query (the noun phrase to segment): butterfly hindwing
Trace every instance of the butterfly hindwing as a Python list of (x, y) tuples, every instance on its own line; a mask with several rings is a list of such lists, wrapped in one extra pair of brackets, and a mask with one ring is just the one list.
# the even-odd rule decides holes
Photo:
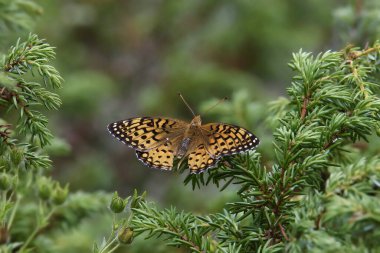
[(204, 145), (205, 144), (200, 144), (192, 151), (190, 151), (190, 153), (188, 157), (188, 163), (190, 170), (191, 173), (200, 173), (210, 168), (215, 166), (217, 162), (217, 158), (213, 158), (207, 151)]
[(219, 123), (212, 123), (201, 126), (203, 134), (206, 138), (207, 147), (207, 151), (216, 157), (231, 155), (243, 152), (253, 149), (259, 144), (259, 139), (249, 131), (241, 127), (236, 126), (227, 124)]
[(179, 135), (184, 132), (184, 126), (186, 126), (186, 123), (181, 121), (167, 118), (160, 118), (143, 117), (139, 118), (133, 118), (120, 121), (112, 123), (108, 125), (108, 129), (111, 134), (119, 140), (135, 149), (140, 151), (149, 150), (157, 147), (165, 143), (169, 139)]
[(146, 151), (140, 151), (136, 150), (136, 154), (139, 160), (143, 163), (149, 167), (157, 169), (167, 170), (171, 170), (173, 166), (174, 155), (174, 151), (172, 143), (169, 141), (164, 144), (156, 148)]

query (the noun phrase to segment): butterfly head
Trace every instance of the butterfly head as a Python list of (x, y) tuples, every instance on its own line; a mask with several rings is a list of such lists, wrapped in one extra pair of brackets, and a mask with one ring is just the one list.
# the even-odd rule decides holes
[(196, 115), (192, 120), (190, 124), (193, 128), (194, 127), (201, 126), (201, 119), (200, 115)]

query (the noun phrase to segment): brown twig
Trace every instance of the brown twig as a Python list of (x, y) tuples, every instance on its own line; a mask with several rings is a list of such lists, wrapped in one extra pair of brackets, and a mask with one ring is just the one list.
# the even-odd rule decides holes
[(280, 228), (281, 233), (286, 240), (289, 241), (289, 239), (285, 232), (285, 231), (282, 225), (280, 224), (282, 223), (278, 223), (278, 224)]
[(359, 76), (357, 69), (354, 65), (354, 61), (353, 60), (349, 60), (348, 62), (351, 69), (351, 71), (354, 77), (356, 82), (358, 83), (360, 90), (364, 95), (365, 99), (366, 98), (368, 97), (368, 93), (364, 86), (363, 82)]
[(309, 102), (310, 96), (308, 93), (304, 98), (303, 101), (303, 103), (301, 111), (301, 119), (303, 120), (305, 117), (307, 113), (307, 107)]
[(378, 51), (380, 50), (380, 46), (375, 47), (369, 48), (363, 51), (354, 51), (349, 53), (348, 56), (348, 60), (354, 60), (365, 55), (369, 54), (373, 52)]
[(319, 213), (316, 220), (315, 221), (315, 229), (318, 230), (320, 229), (320, 222), (322, 217), (322, 213)]

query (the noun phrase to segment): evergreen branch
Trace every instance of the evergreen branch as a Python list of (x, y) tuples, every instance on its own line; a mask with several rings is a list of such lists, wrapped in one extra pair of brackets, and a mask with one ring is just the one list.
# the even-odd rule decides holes
[[(316, 193), (310, 193), (303, 198), (303, 205), (295, 209), (295, 221), (292, 225), (291, 234), (292, 239), (286, 248), (290, 252), (305, 252), (306, 241), (315, 248), (327, 248), (335, 250), (339, 250), (347, 248), (348, 252), (360, 252), (362, 246), (359, 240), (364, 240), (367, 250), (376, 247), (373, 243), (379, 229), (380, 207), (377, 199), (378, 192), (374, 187), (380, 178), (379, 161), (378, 157), (371, 160), (361, 159), (356, 163), (340, 169), (342, 170), (332, 170), (330, 177), (327, 182), (326, 190), (326, 194)], [(314, 227), (309, 225), (314, 223)], [(347, 235), (352, 237), (347, 239)]]
[(46, 109), (53, 110), (51, 109), (57, 110), (60, 106), (62, 102), (61, 101), (58, 95), (47, 90), (41, 87), (39, 83), (31, 82), (26, 82), (22, 80), (18, 80), (20, 81), (18, 85), (18, 86), (21, 90), (21, 91), (20, 95), (26, 98), (26, 100), (30, 103), (38, 104), (42, 104)]
[(22, 75), (30, 70), (37, 69), (38, 73), (46, 80), (50, 83), (53, 88), (57, 88), (61, 87), (62, 79), (58, 72), (55, 68), (48, 64), (50, 60), (54, 59), (55, 57), (54, 47), (51, 46), (42, 39), (39, 39), (35, 34), (30, 34), (26, 42), (20, 43), (20, 40), (17, 41), (16, 46), (12, 47), (9, 52), (7, 56), (4, 60), (3, 67), (3, 71), (11, 73), (18, 75)]
[[(366, 139), (377, 126), (380, 116), (380, 101), (374, 94), (374, 90), (378, 85), (374, 82), (368, 82), (376, 68), (367, 67), (367, 58), (355, 58), (355, 72), (350, 65), (347, 66), (343, 53), (337, 52), (328, 52), (315, 57), (301, 52), (295, 55), (290, 67), (298, 73), (288, 91), (290, 98), (290, 110), (280, 121), (280, 125), (275, 132), (274, 148), (278, 163), (269, 171), (261, 167), (258, 154), (244, 160), (244, 156), (229, 160), (225, 159), (230, 166), (223, 165), (217, 170), (208, 171), (208, 179), (204, 179), (203, 175), (191, 175), (186, 178), (185, 183), (192, 182), (193, 186), (213, 182), (218, 185), (221, 180), (226, 180), (227, 184), (234, 183), (240, 185), (238, 193), (243, 201), (229, 204), (227, 209), (235, 214), (243, 213), (241, 221), (252, 215), (262, 217), (267, 217), (267, 226), (254, 218), (250, 226), (260, 226), (266, 229), (265, 235), (274, 245), (283, 240), (288, 241), (287, 228), (294, 218), (292, 210), (300, 204), (296, 199), (305, 194), (305, 189), (311, 187), (317, 190), (321, 189), (323, 171), (331, 165), (336, 165), (342, 157), (342, 147), (361, 139)], [(379, 52), (377, 47), (365, 53)]]
[[(133, 217), (130, 224), (134, 231), (136, 236), (144, 233), (148, 233), (148, 238), (155, 236), (158, 237), (164, 236), (171, 239), (167, 244), (174, 247), (182, 246), (187, 248), (193, 252), (238, 252), (240, 246), (234, 243), (218, 243), (211, 232), (213, 225), (215, 228), (215, 223), (211, 224), (207, 223), (211, 220), (200, 217), (193, 216), (192, 214), (183, 212), (178, 213), (175, 208), (167, 209), (159, 211), (150, 203), (144, 202), (140, 202), (138, 207), (132, 209), (133, 213)], [(229, 251), (233, 249), (238, 251)]]
[(200, 250), (202, 245), (199, 245), (200, 241), (199, 234), (195, 234), (197, 229), (194, 223), (196, 219), (195, 217), (189, 214), (182, 213), (178, 214), (174, 208), (160, 212), (153, 207), (149, 206), (149, 203), (140, 202), (139, 208), (132, 209), (134, 214), (131, 225), (138, 228), (133, 229), (137, 235), (144, 232), (149, 232), (149, 237), (166, 235), (171, 237), (171, 241), (168, 245), (175, 246), (183, 245), (195, 252), (205, 252)]
[(4, 58), (2, 70), (2, 78), (0, 78), (0, 97), (4, 106), (9, 110), (13, 108), (19, 111), (20, 116), (20, 120), (17, 128), (20, 134), (25, 136), (30, 134), (32, 142), (37, 137), (39, 145), (43, 146), (47, 145), (52, 137), (51, 133), (47, 128), (47, 120), (45, 116), (37, 111), (29, 109), (33, 106), (41, 105), (48, 109), (57, 109), (61, 105), (61, 101), (57, 95), (49, 91), (38, 82), (32, 82), (24, 80), (21, 76), (36, 69), (38, 73), (42, 76), (44, 85), (48, 83), (54, 88), (61, 88), (62, 79), (57, 70), (48, 63), (55, 57), (54, 48), (43, 40), (38, 38), (36, 35), (30, 34), (27, 40), (23, 42), (18, 41), (15, 46), (11, 48), (7, 56)]
[(45, 155), (39, 154), (39, 151), (37, 147), (26, 144), (20, 145), (19, 151), (20, 150), (22, 150), (26, 169), (30, 169), (29, 168), (38, 170), (41, 169), (48, 169), (51, 165), (51, 161), (47, 155)]
[(45, 145), (49, 144), (50, 140), (52, 137), (52, 135), (48, 129), (47, 131), (47, 125), (48, 121), (46, 117), (37, 111), (28, 110), (24, 110), (25, 114), (24, 113), (25, 117), (22, 117), (18, 127), (20, 134), (25, 135), (29, 133), (31, 133), (31, 139), (33, 143), (34, 137), (37, 137), (41, 146), (45, 146)]
[[(62, 80), (55, 68), (49, 65), (50, 60), (54, 58), (54, 50), (45, 41), (40, 39), (35, 35), (30, 35), (26, 42), (20, 43), (20, 39), (10, 50), (8, 54), (2, 57), (3, 61), (0, 65), (0, 109), (8, 112), (15, 110), (19, 116), (19, 122), (13, 123), (14, 117), (10, 117), (11, 124), (5, 118), (1, 119), (0, 130), (0, 168), (3, 172), (0, 176), (0, 189), (5, 197), (0, 200), (0, 222), (5, 225), (1, 228), (6, 234), (8, 245), (2, 246), (2, 250), (12, 251), (16, 249), (22, 252), (29, 252), (34, 246), (36, 238), (44, 233), (53, 223), (51, 218), (57, 206), (64, 202), (68, 193), (68, 186), (61, 187), (59, 183), (43, 176), (51, 165), (51, 161), (41, 148), (49, 143), (52, 137), (47, 127), (47, 118), (36, 109), (41, 105), (49, 109), (58, 109), (61, 103), (57, 95), (47, 90), (47, 82), (54, 88), (60, 87)], [(25, 74), (29, 73), (33, 75), (33, 70), (37, 70), (42, 77), (44, 83), (27, 81)], [(23, 221), (32, 224), (36, 224), (33, 229), (23, 225), (20, 227), (19, 214)], [(23, 214), (25, 205), (35, 208), (33, 213)], [(20, 231), (16, 239), (12, 233), (21, 227), (25, 230)], [(35, 205), (38, 192), (39, 206)], [(0, 15), (0, 30), (1, 28), (1, 13)]]

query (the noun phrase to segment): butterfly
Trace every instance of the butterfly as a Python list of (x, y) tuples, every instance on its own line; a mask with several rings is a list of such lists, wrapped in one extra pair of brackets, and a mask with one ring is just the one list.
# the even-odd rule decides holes
[(182, 160), (186, 158), (191, 174), (200, 173), (210, 168), (214, 168), (222, 157), (244, 152), (256, 148), (259, 143), (259, 139), (249, 131), (241, 127), (229, 124), (219, 123), (211, 123), (202, 125), (201, 117), (195, 114), (181, 95), (180, 95), (184, 102), (193, 114), (194, 117), (190, 123), (180, 120), (170, 118), (152, 117), (139, 117), (127, 119), (115, 122), (108, 125), (109, 132), (120, 141), (135, 149), (137, 157), (142, 163), (152, 168), (166, 170), (172, 170), (175, 158)]

